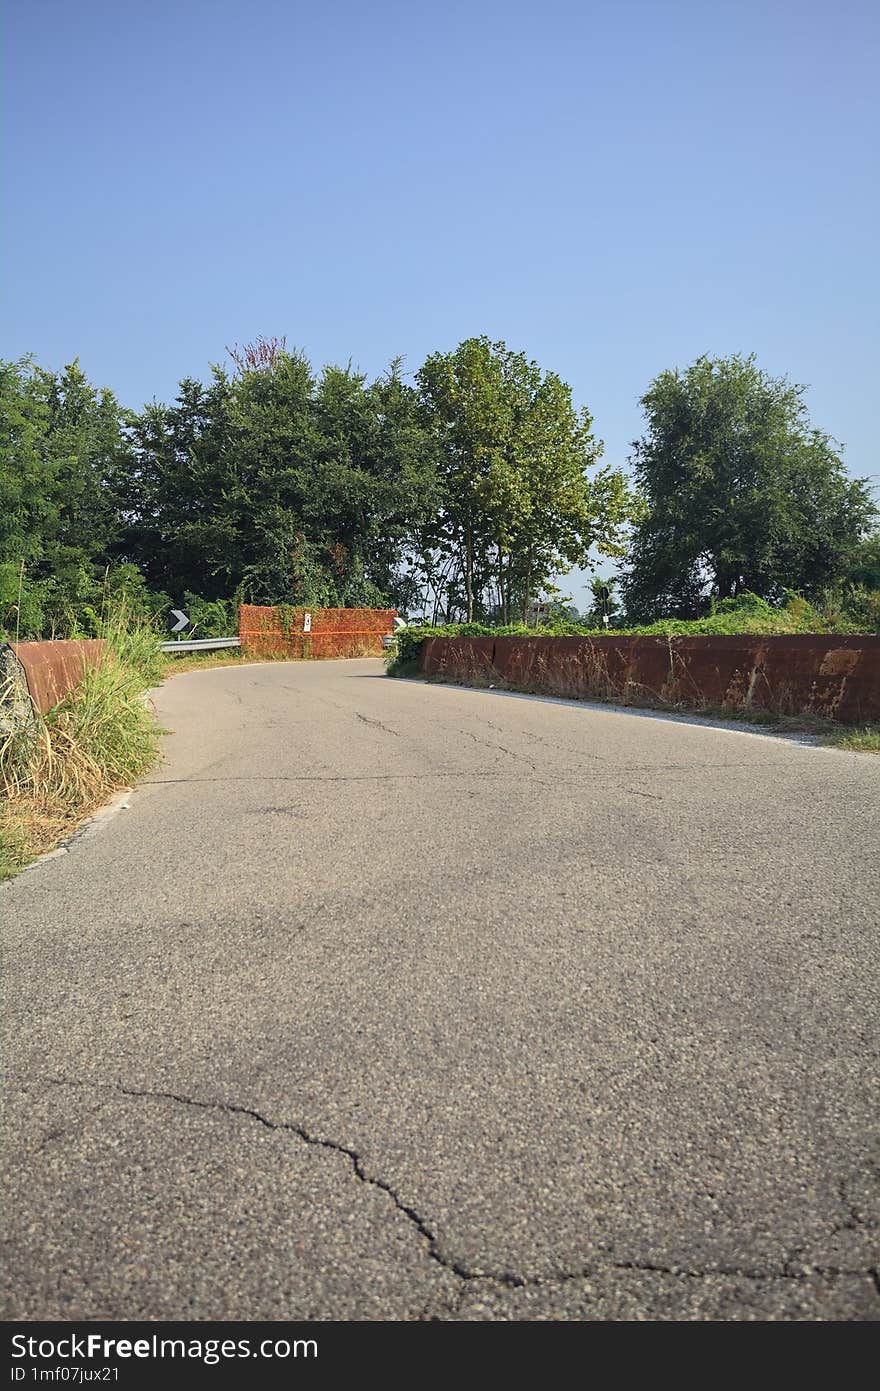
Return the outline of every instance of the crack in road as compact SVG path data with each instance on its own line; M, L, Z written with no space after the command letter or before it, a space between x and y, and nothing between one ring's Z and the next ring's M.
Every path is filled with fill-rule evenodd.
M547 739L529 730L520 730L515 732L543 746L568 755L573 755L580 759L607 764L607 760L600 755L589 752L583 749L575 749L560 744L555 741ZM487 727L503 734L508 733L502 727L498 726L487 720Z
M464 1280L487 1277L488 1272L472 1271L439 1252L436 1235L418 1211L404 1201L393 1187L383 1179L369 1174L359 1153L351 1147L327 1138L314 1135L299 1123L273 1120L255 1109L234 1103L212 1100L201 1100L170 1091L132 1088L121 1085L104 1084L112 1092L132 1098L162 1100L193 1108L244 1116L273 1131L284 1131L295 1135L307 1145L342 1155L350 1161L355 1177L362 1183L385 1193L399 1212L407 1218L427 1245L427 1254L443 1268ZM48 1078L50 1085L87 1089L89 1084L62 1078ZM504 1284L525 1282L501 1272L490 1276ZM92 1084L94 1090L100 1089L103 1084Z
M479 745L491 751L499 751L519 762L525 763L537 775L538 769L533 761L500 744L494 743L481 737L472 731L465 729L456 729L454 732L470 738Z
M754 1281L791 1280L802 1282L814 1277L843 1276L871 1279L880 1296L880 1267L856 1269L810 1264L795 1270L787 1259L779 1269L721 1266L699 1269L647 1261L623 1260L611 1256L597 1264L539 1275L507 1271L494 1271L469 1266L441 1250L438 1236L426 1217L404 1200L389 1181L369 1174L361 1154L350 1146L312 1133L300 1123L274 1120L253 1108L235 1103L213 1100L201 1100L170 1091L132 1088L117 1084L84 1083L64 1078L48 1078L51 1085L80 1089L105 1090L131 1098L168 1101L182 1106L246 1117L271 1130L293 1134L308 1146L340 1155L349 1161L353 1174L360 1183L384 1193L399 1213L405 1217L425 1244L426 1255L441 1268L466 1283L480 1281L511 1289L553 1286L593 1278L609 1270L688 1279L736 1278Z
M582 779L567 777L558 778L552 783L539 778L539 768L533 761L503 745L491 742L468 730L456 730L457 733L463 734L472 739L478 744L492 751L501 751L517 761L524 763L530 768L539 785L555 788L560 785L579 787L589 787L591 782L596 780L597 775L591 771ZM629 787L621 789L629 794L649 800L661 802L665 800L661 796ZM499 727L487 722L488 727L502 733L506 732ZM613 774L598 774L598 776L607 778ZM548 743L549 741L538 739L539 743ZM612 775L618 776L619 770Z
M440 779L492 779L502 780L517 776L516 774L472 768L460 770L449 769L394 773L343 774L299 774L291 775L272 773L210 777L159 778L141 780L138 787L212 783L273 782L308 783L347 783L412 781ZM788 765L720 765L656 765L630 766L622 764L613 772L590 773L581 780L558 777L551 782L542 779L535 764L503 746L482 740L468 730L455 731L466 735L490 750L503 752L530 768L537 784L555 787L561 784L586 788L594 783L618 780L622 774L634 772L683 771L701 771L707 769L729 770L733 768L749 771L784 767ZM649 797L653 800L665 800L655 795L638 791L637 795ZM545 774L554 770L543 769Z
M249 782L259 783L268 782L293 782L349 783L440 779L445 778L483 779L493 777L501 779L513 776L513 774L493 773L472 769L462 770L434 770L410 773L384 773L333 775L316 774L306 775L261 774L210 778L198 777L144 780L138 786L161 786L177 784Z
M847 1231L874 1231L880 1224L877 1218L865 1215L851 1198L848 1191L848 1184L846 1178L842 1178L838 1183L837 1188L838 1198L846 1214L844 1218L831 1232L831 1236L835 1236ZM880 1292L880 1270L874 1274L878 1284L878 1292ZM876 1178L878 1172L872 1167L872 1175Z
M355 717L367 725L383 731L391 735L396 738L400 738L400 732L389 727L380 720L371 718L357 711L353 711Z

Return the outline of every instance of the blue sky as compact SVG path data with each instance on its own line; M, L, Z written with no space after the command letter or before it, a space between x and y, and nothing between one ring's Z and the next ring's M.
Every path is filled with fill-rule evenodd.
M808 384L812 419L845 443L849 469L879 481L874 424L877 381L878 71L880 67L880 8L866 0L707 0L507 1L327 0L322 3L214 0L6 0L3 29L5 161L2 356L31 352L56 367L78 354L85 370L131 405L171 397L181 374L203 375L230 342L281 333L316 362L347 360L374 375L399 353L414 370L428 353L483 332L561 372L593 414L609 460L622 463L640 427L638 398L656 372L708 352L756 351L763 367Z

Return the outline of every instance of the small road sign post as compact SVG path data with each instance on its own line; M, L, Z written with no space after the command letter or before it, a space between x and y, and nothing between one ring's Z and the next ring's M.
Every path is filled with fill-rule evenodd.
M178 620L171 628L171 633L177 633L182 631L189 625L190 621L189 616L184 612L178 609L172 609L171 616Z

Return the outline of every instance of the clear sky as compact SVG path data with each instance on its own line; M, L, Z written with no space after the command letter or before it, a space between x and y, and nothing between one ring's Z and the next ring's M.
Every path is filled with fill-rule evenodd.
M131 406L171 397L181 374L204 375L231 342L282 333L316 362L348 360L373 375L400 353L413 371L429 352L485 332L560 372L592 412L609 460L622 463L640 427L638 398L656 372L706 353L756 352L763 367L807 384L812 419L844 442L851 472L880 481L874 429L878 391L878 96L880 8L873 0L403 0L6 0L3 9L5 163L2 356L31 352L56 368L78 354L85 371Z

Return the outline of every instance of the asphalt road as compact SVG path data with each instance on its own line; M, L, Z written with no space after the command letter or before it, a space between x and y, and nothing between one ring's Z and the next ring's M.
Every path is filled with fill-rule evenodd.
M538 699L384 679L379 661L229 667L172 678L157 695L167 757L114 820L0 891L7 964L6 1316L16 1318L875 1318L878 1312L878 928L880 924L880 760L759 735Z

